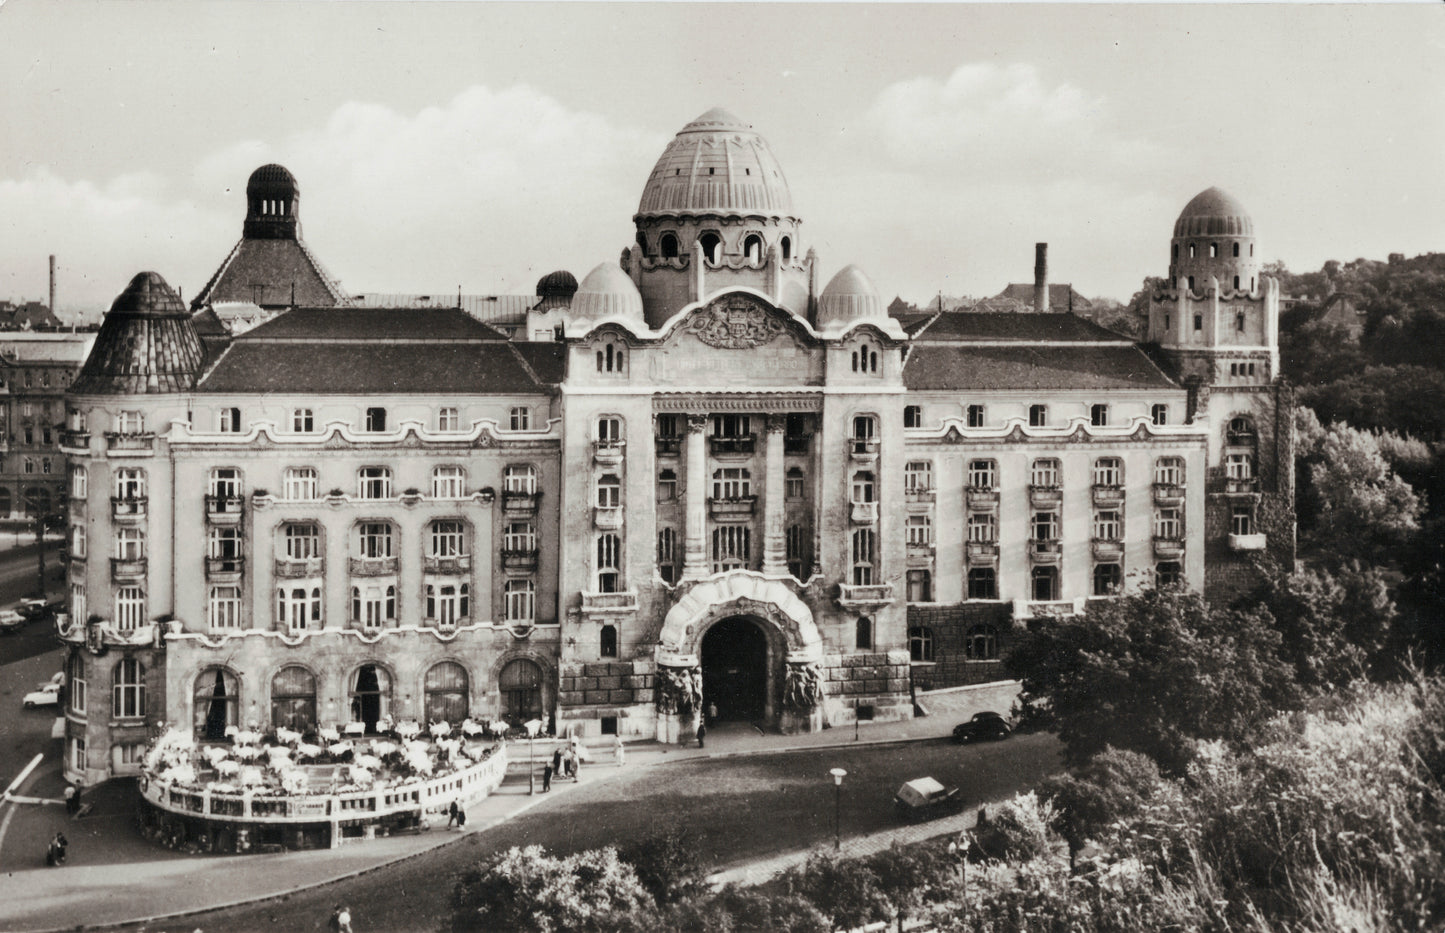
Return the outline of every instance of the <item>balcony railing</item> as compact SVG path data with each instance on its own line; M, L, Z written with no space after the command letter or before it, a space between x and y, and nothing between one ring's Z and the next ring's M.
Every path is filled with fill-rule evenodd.
M143 580L146 574L147 566L147 560L144 556L137 558L111 558L111 569L112 579L117 582L133 582Z
M743 496L730 498L709 498L708 502L710 515L714 520L724 522L740 522L749 520L754 514L757 500L757 496Z
M970 510L980 512L992 512L997 510L999 505L999 493L997 489L981 487L969 487L966 491L966 498L967 506Z
M1112 562L1122 560L1124 552L1124 546L1123 541L1115 538L1095 538L1092 542L1092 553L1096 560Z
M620 592L582 592L582 612L587 613L614 613L635 612L638 607L638 600L637 593L633 591L624 591Z
M235 582L243 575L245 561L244 557L236 556L234 557L207 557L206 562L206 578L214 582Z
M1255 533L1251 534L1230 534L1228 540L1230 549L1237 551L1258 551L1266 549L1267 543L1267 535L1263 533Z
M502 493L502 506L505 514L514 515L531 515L537 511L538 502L541 492L529 492L505 490Z
M860 525L872 525L878 522L878 502L852 502L850 509L850 519L853 524Z
M90 433L87 431L67 429L62 429L59 433L59 446L62 452L81 454L89 453Z
M879 442L877 438L850 438L847 442L847 448L851 458L858 461L871 462L876 461L879 450Z
M274 560L274 573L277 578L298 578L321 577L325 574L325 558L319 556L310 558L292 559L279 557Z
M682 441L681 437L675 436L660 436L655 438L655 453L659 456L678 456L681 451L681 445Z
M1115 484L1094 484L1093 489L1093 504L1100 507L1111 507L1121 505L1125 499L1125 492L1123 487Z
M206 508L208 521L212 524L219 525L239 524L243 513L245 499L241 496L226 496L206 495Z
M596 529L604 531L617 531L623 526L623 511L621 507L611 506L594 508L594 525Z
M152 433L128 433L106 432L104 436L106 440L108 453L112 456L153 456L156 436Z
M501 553L503 568L507 570L535 570L538 563L538 549L534 548L528 549L504 549Z
M459 574L471 571L472 560L470 555L453 555L449 556L424 556L424 572L435 574Z
M349 568L351 576L379 576L392 575L397 572L399 561L397 557L350 557L349 562Z
M913 489L905 489L905 498L907 502L930 503L936 501L936 490L929 488L915 488Z
M113 521L121 523L126 523L140 520L146 516L148 508L148 497L127 498L123 497L111 497Z
M1059 486L1032 485L1030 489L1030 498L1031 506L1035 508L1048 508L1060 506L1062 500L1062 490Z
M811 440L811 436L805 435L786 435L784 438L784 453L787 455L805 455L810 452Z
M1029 550L1031 559L1036 563L1043 564L1058 564L1061 560L1062 549L1060 540L1054 539L1040 540L1036 539L1029 542Z
M1153 540L1153 549L1156 560L1177 560L1183 557L1185 546L1183 538L1168 536L1155 536Z
M1257 442L1257 435L1253 432L1228 431L1226 434L1226 444L1230 446L1255 446Z
M971 565L997 565L999 558L999 545L995 542L975 542L969 541L966 545L967 562Z
M623 442L615 440L604 440L593 442L593 458L595 463L600 466L615 466L622 462L624 453Z
M1177 506L1183 504L1185 497L1185 489L1182 485L1169 483L1155 483L1153 487L1154 500L1158 505Z
M1251 494L1259 491L1259 482L1257 477L1250 477L1246 478L1225 478L1225 492L1232 494Z
M710 449L713 455L738 455L753 454L756 444L756 434L733 436L713 436L709 438Z

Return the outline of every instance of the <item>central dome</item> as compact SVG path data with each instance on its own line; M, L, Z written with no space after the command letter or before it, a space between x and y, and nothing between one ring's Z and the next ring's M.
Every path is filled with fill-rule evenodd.
M1217 187L1211 187L1198 194L1186 205L1176 222L1174 237L1203 236L1254 236L1254 227L1252 218L1240 202L1231 195Z
M713 108L686 125L668 145L653 168L642 194L636 218L704 214L741 215L795 218L789 188L778 161L762 136L746 123L721 108Z

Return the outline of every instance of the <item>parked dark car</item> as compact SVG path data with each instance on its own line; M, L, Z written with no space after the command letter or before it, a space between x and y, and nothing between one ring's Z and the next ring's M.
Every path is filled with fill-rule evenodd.
M960 724L955 727L952 734L954 742L963 743L984 739L999 740L1006 738L1013 732L1007 721L999 713L988 711L976 713L969 721Z

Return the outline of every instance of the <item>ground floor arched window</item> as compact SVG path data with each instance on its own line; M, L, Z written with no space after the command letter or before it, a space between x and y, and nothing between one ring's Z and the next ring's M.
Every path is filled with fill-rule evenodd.
M223 741L226 737L226 728L232 726L239 727L239 689L237 679L233 673L221 667L213 667L202 671L195 681L193 703L194 734L197 739L210 742Z
M445 721L451 723L461 723L469 714L469 678L466 670L460 663L445 661L432 666L427 672L425 679L425 714L428 722Z
M993 625L984 623L972 626L967 632L965 642L965 655L970 660L996 660L998 656L998 637L997 628Z
M541 667L531 660L519 658L507 663L502 669L499 678L502 718L511 725L518 725L534 719L543 719L543 704L542 689L543 677Z
M277 672L272 679L271 690L272 725L302 732L310 732L315 728L317 717L315 676L308 669L298 666L288 666Z
M350 689L350 699L351 721L364 723L368 734L376 733L378 721L390 718L392 690L391 677L389 671L377 664L362 664L352 675Z

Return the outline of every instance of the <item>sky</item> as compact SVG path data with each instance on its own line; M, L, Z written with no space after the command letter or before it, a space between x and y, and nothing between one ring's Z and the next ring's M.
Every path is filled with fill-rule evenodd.
M847 263L860 264L884 294L923 303L936 294L984 296L1032 279L1033 243L1048 241L1052 281L1070 281L1084 296L1128 299L1146 276L1165 274L1173 221L1193 194L1217 184L1250 208L1265 256L1306 272L1327 261L1445 250L1445 15L1438 4L1362 5L677 4L404 2L7 2L0 10L0 299L47 298L47 254L58 255L60 312L103 311L137 271L155 270L190 297L203 286L241 235L246 177L262 163L281 162L299 179L303 238L350 293L530 293L538 277L560 267L581 277L633 241L632 214L654 161L681 126L716 105L754 125L780 159L824 282Z

